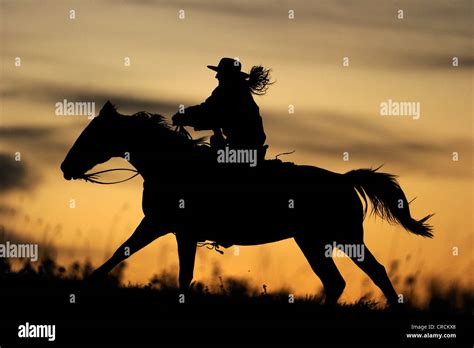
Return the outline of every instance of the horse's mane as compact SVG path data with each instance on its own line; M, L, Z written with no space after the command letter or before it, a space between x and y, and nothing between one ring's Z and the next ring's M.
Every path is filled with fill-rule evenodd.
M164 127L170 130L172 129L166 120L165 117L159 114L155 114L144 111L141 111L131 115L129 116L132 117L140 118L146 121L149 121L156 124L156 125Z
M104 105L105 112L114 112L122 116L126 117L130 117L142 121L146 125L146 129L155 128L157 132L161 132L166 135L171 139L175 140L177 145L181 145L194 147L194 146L207 144L204 137L196 139L192 139L190 135L186 132L174 130L168 122L165 117L159 114L156 114L145 111L141 111L131 115L123 115L118 112L116 106L111 104L112 103L108 102Z
M159 114L155 114L144 111L140 111L130 116L146 121L144 123L149 123L154 126L162 129L172 137L176 137L177 140L182 141L187 145L194 146L206 144L205 141L205 137L193 139L191 137L187 132L185 133L175 130L174 130L165 117Z

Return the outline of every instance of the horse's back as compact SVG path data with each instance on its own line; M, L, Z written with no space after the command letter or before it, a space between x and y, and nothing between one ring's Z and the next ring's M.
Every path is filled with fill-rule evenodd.
M347 191L349 187L345 182L342 175L320 168L309 166L301 166L288 162L270 160L255 168L247 166L228 166L211 175L191 175L186 179L174 183L150 182L145 181L144 185L143 208L145 214L158 214L164 219L174 221L184 221L214 218L212 219L226 220L236 215L244 216L249 219L273 218L278 215L296 220L301 219L314 209L325 209L325 205L340 198L340 194Z

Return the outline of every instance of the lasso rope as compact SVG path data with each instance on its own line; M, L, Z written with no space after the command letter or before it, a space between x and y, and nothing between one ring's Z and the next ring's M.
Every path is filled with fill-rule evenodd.
M115 184L125 182L132 179L140 174L137 170L133 169L125 168L118 168L114 169L110 169L96 172L83 175L79 178L93 183L102 184ZM115 171L127 171L135 173L133 175L126 179L110 182L105 182L97 180L101 174L108 172L112 172Z

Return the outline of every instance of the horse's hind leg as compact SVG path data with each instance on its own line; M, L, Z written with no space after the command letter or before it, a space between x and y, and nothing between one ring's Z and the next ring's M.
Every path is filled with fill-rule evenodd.
M358 266L368 275L371 279L382 291L384 295L387 299L390 305L398 305L398 296L389 278L383 265L378 262L363 242L362 243L364 254L362 255L349 255L353 261Z
M316 242L313 240L300 237L295 237L295 241L301 249L316 275L319 277L323 284L325 293L325 303L330 305L335 304L343 292L346 283L336 266L331 256L326 258L324 246L321 242Z
M91 278L99 278L104 277L117 265L121 262L159 237L168 233L169 231L162 228L153 220L145 216L128 240L118 248L110 259L92 273Z
M179 264L179 285L181 290L184 291L188 290L190 284L193 278L193 274L195 261L195 257L197 245L197 241L196 240L185 235L181 234L177 231L176 236L178 248Z

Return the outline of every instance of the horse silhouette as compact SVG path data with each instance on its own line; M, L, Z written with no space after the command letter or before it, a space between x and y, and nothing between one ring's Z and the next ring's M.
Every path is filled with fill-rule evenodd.
M227 164L217 163L214 150L199 140L192 140L170 127L162 116L145 112L140 112L130 116L119 114L111 103L107 102L74 143L61 166L65 179L88 179L87 170L114 157L124 157L127 153L127 158L144 179L142 207L144 217L129 239L122 244L108 261L93 272L92 278L102 278L118 264L159 237L169 233L175 233L178 247L180 289L187 290L192 280L197 244L201 241L212 241L225 247L233 245L256 245L294 238L315 273L323 282L326 303L335 304L345 288L345 282L327 249L332 245L357 245L364 249L363 255L348 255L372 280L381 290L391 306L397 304L398 296L383 266L375 258L363 242L363 223L369 199L374 213L390 222L402 225L409 232L426 237L432 237L431 228L426 222L432 215L416 220L411 217L408 201L393 175L379 172L375 169L360 169L341 174L315 167L282 162L278 160L266 160L255 168L241 164Z

